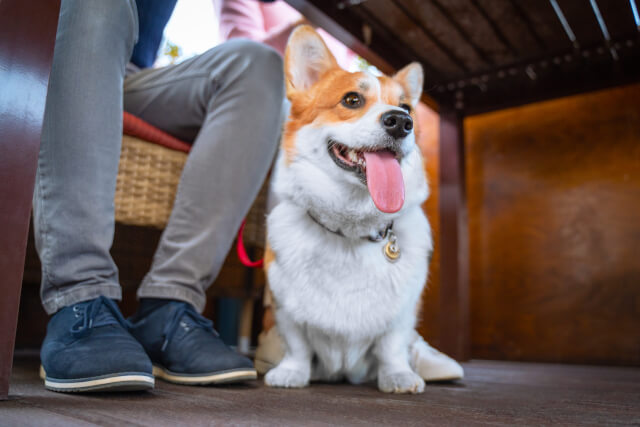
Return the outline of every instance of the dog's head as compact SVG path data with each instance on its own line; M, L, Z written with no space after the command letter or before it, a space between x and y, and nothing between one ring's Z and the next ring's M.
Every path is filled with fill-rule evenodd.
M320 36L310 26L300 26L291 35L285 54L285 68L287 97L291 103L290 115L283 136L284 161L289 179L295 182L295 191L302 194L304 200L314 202L319 200L323 207L335 205L336 209L350 208L354 211L392 214L401 210L403 205L419 203L427 196L421 158L415 142L416 107L422 91L423 69L418 63L409 64L392 77L376 77L366 72L350 73L340 68Z

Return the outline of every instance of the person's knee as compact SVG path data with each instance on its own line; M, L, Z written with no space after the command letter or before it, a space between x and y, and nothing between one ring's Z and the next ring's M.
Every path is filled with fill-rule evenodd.
M278 52L265 44L244 40L239 47L242 54L250 59L251 63L250 70L247 74L247 78L259 79L263 82L265 89L273 93L274 97L279 99L284 97L284 75L283 62L282 58Z
M246 39L236 39L228 42L230 47L236 51L242 56L249 59L256 68L269 72L281 74L283 73L283 62L279 53L268 45Z
M227 55L236 59L232 62L231 67L237 67L243 78L250 79L259 78L265 85L263 86L272 88L279 92L283 86L283 61L279 53L272 48L264 44L246 39L232 39L219 46L223 55Z

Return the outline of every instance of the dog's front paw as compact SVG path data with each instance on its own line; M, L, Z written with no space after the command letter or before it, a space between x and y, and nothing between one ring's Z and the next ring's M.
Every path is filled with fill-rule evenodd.
M265 376L265 383L269 386L273 387L296 388L301 388L306 386L309 384L310 374L305 372L284 367L278 366L268 372Z
M380 374L378 378L378 387L381 391L389 393L410 393L415 394L424 392L425 382L421 377L412 371L403 371L401 372Z

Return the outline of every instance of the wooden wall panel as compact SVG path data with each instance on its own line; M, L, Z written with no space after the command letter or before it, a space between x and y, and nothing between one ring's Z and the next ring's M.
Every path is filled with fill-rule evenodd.
M469 213L472 356L478 358L583 363L640 365L640 84L571 97L473 117L466 119L468 209Z

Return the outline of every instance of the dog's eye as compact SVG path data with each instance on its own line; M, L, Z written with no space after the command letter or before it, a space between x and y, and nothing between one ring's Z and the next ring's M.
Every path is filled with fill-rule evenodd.
M402 105L401 103L399 107L405 110L410 113L411 111L411 106L410 106L407 104L403 103Z
M364 101L363 97L359 94L355 92L350 92L343 96L342 103L343 105L348 108L357 108L361 107L364 103Z

